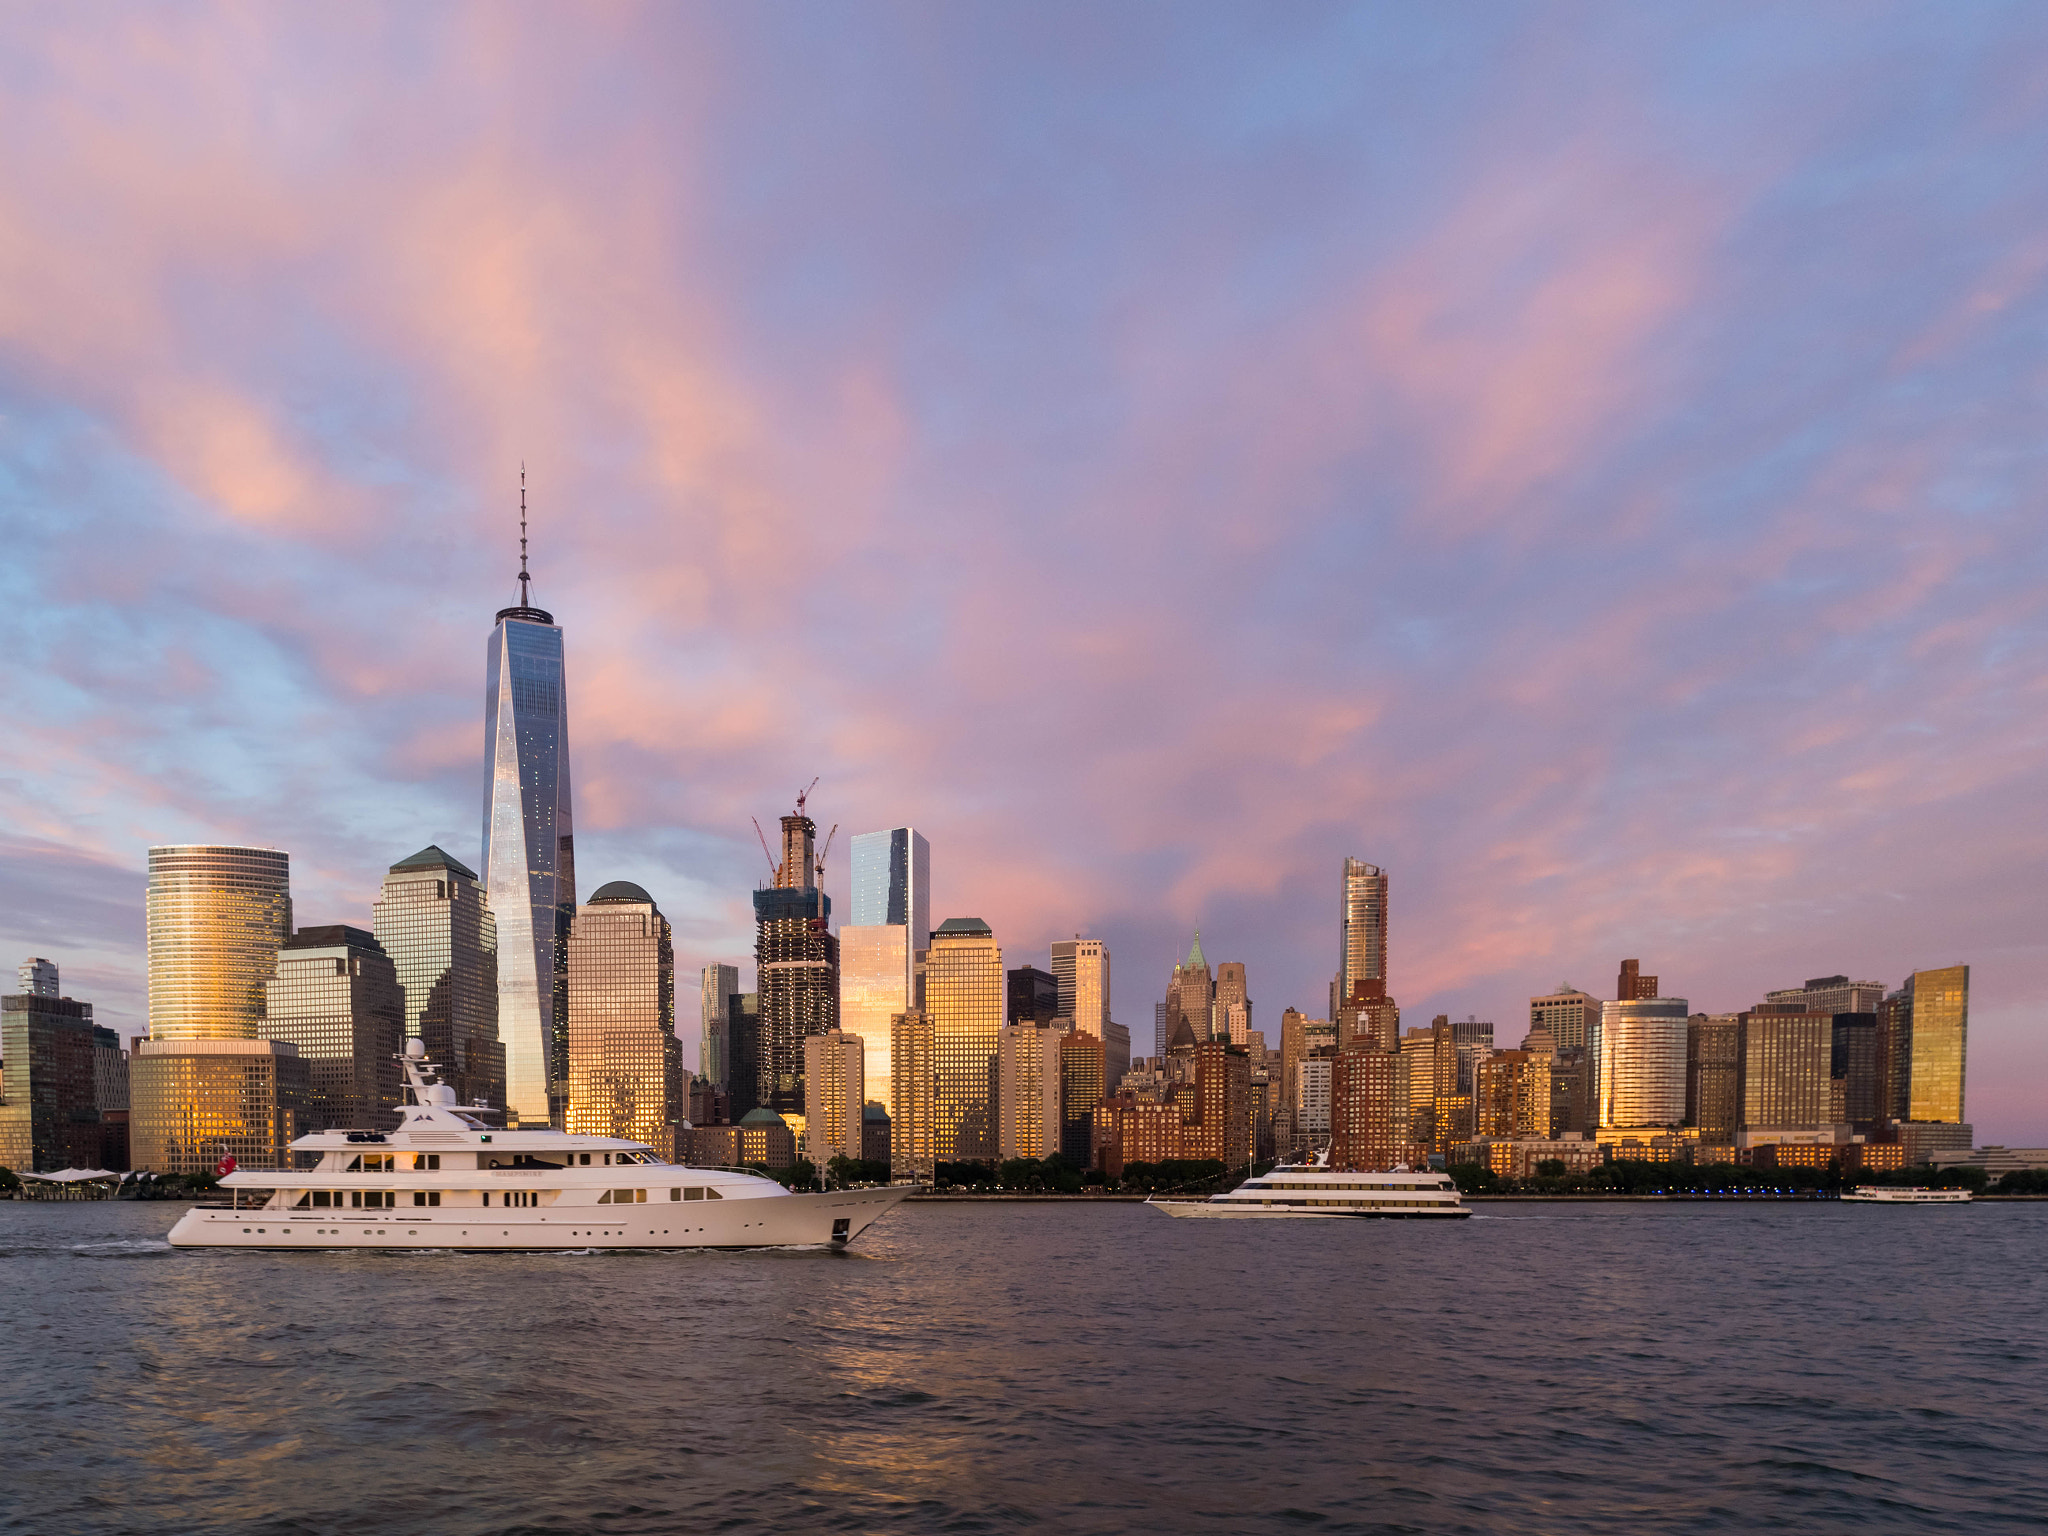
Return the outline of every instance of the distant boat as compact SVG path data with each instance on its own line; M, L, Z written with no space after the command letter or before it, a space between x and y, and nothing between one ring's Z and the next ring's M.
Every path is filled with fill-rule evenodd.
M1280 1166L1227 1192L1206 1198L1154 1198L1146 1202L1175 1217L1232 1218L1463 1218L1471 1214L1450 1177L1436 1172L1357 1173L1306 1166Z
M1839 1198L1846 1202L1894 1204L1954 1204L1971 1202L1972 1194L1966 1189L1930 1189L1922 1187L1859 1186Z

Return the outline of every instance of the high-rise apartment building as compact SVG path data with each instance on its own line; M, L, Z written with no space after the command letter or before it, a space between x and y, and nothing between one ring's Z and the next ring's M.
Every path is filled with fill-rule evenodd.
M274 976L266 985L265 1016L260 1028L263 1039L291 1043L306 1072L306 1094L301 1122L305 1131L344 1129L375 1131L394 1129L400 1121L401 1077L397 1059L406 1034L405 995L392 960L371 933L345 924L302 927L277 951Z
M1340 963L1331 988L1330 1014L1333 1021L1341 1018L1344 1005L1365 995L1360 984L1369 981L1388 982L1387 948L1389 925L1389 877L1382 868L1348 856L1343 863L1340 905Z
M866 1104L864 1043L860 1037L836 1030L804 1039L806 1155L822 1170L835 1156L857 1161L863 1157L863 1114Z
M1217 968L1215 990L1212 1005L1212 1037L1241 1046L1247 1045L1251 1026L1252 1003L1249 998L1246 968L1242 962L1221 962Z
M1029 965L1008 970L1006 974L1006 1020L1011 1023L1024 1022L1047 1025L1058 1015L1059 989L1053 973Z
M913 945L912 930L905 924L848 925L839 931L839 1029L864 1041L866 1076L879 1096L889 1093L892 1080L891 1047L894 1017L916 1007L914 957L925 941L920 937Z
M373 928L377 942L393 964L404 995L404 1035L419 1037L460 1104L505 1105L505 1050L498 1034L497 925L475 873L439 848L432 845L390 867L374 910Z
M1837 1013L1876 1013L1885 995L1884 983L1876 981L1851 981L1848 975L1838 975L1808 979L1802 988L1774 990L1766 994L1765 1002L1770 1005L1801 1008L1808 1012L1832 1016Z
M700 1037L698 1076L720 1091L728 1090L731 1071L731 1033L732 1003L739 989L737 967L729 964L713 963L702 967L700 974Z
M1291 1110L1299 1105L1297 1066L1307 1055L1306 1031L1307 1019L1297 1010L1290 1007L1281 1015L1280 1049L1281 1106Z
M1731 1145L1741 1121L1740 1067L1740 1016L1735 1014L1703 1015L1689 1017L1687 1037L1687 1077L1685 1123L1698 1129L1702 1144Z
M1001 1027L998 1038L999 1139L998 1154L1001 1159L1040 1158L1061 1149L1061 1031L1030 1020L1012 1020Z
M1964 1123L1969 966L1959 965L1913 972L1900 989L1885 999L1883 1026L1887 1056L1886 1073L1889 1117L1905 1123Z
M951 918L931 934L925 976L925 1010L931 1019L936 1049L936 1147L943 1160L988 1161L997 1155L995 1108L991 1101L999 1031L1004 1023L1006 979L1001 953L991 929L978 918Z
M1582 1050L1587 1046L1593 1029L1601 1014L1601 1001L1561 982L1556 991L1549 995L1530 998L1530 1027L1547 1029L1557 1051Z
M921 1010L906 1010L892 1020L890 1143L891 1177L931 1180L939 1151L938 1066L935 1030L928 1014Z
M688 1119L688 1082L675 1029L675 978L671 927L648 892L628 881L613 881L601 886L575 914L569 941L567 981L568 1055L567 1129L575 1134L624 1138L643 1143L671 1162L678 1154L677 1130Z
M1659 989L1659 980L1657 976L1640 974L1640 961L1632 958L1621 961L1617 984L1617 999L1621 1001L1632 1001L1657 998Z
M1427 1147L1434 1144L1436 1120L1437 1063L1436 1058L1437 1028L1433 1025L1426 1028L1418 1027L1405 1030L1400 1039L1398 1075L1406 1084L1406 1099L1410 1120L1409 1140ZM1455 1082L1454 1063L1450 1072Z
M1313 1054L1296 1062L1292 1091L1298 1132L1314 1146L1324 1144L1332 1133L1333 1084L1334 1054Z
M1362 1171L1384 1171L1420 1162L1420 1151L1409 1142L1409 1115L1398 1093L1397 1054L1361 1042L1338 1052L1330 1063L1330 1167Z
M1551 1114L1551 1063L1548 1053L1523 1050L1502 1050L1490 1052L1475 1064L1475 1136L1516 1139L1549 1138Z
M483 881L498 930L498 1029L505 1053L507 1125L562 1125L567 1087L567 957L570 925L576 910L570 760L563 632L549 613L530 604L522 486L520 602L499 612L487 648Z
M256 1039L276 953L291 931L288 854L272 849L225 846L185 845L150 848L146 903L149 1035L152 1040L197 1039Z
M1057 1016L1072 1019L1074 1029L1105 1038L1111 1017L1111 955L1103 940L1078 938L1055 942L1051 948L1051 970L1058 988Z
M1606 1002L1588 1048L1594 1128L1680 1126L1685 1116L1689 1009L1686 1000L1649 997Z
M1739 1016L1739 1130L1811 1128L1829 1124L1832 1018L1793 1006L1767 1004Z
M102 1160L105 1140L95 1081L96 1043L92 1003L59 996L57 966L38 957L20 966L21 992L0 999L0 1066L4 1066L4 1093L0 1093L0 1166L19 1173L113 1166Z
M293 1047L260 1039L266 986L274 974L276 954L292 930L288 855L277 850L234 846L182 845L151 848L146 902L149 1034L130 1059L131 1155L136 1168L161 1173L206 1172L230 1154L246 1169L289 1167L288 1142L302 1131L306 1069Z
M757 984L760 998L759 1102L779 1112L802 1113L803 1039L839 1027L839 945L829 929L830 900L814 881L816 822L801 811L781 818L783 858L774 871L774 886L754 891Z

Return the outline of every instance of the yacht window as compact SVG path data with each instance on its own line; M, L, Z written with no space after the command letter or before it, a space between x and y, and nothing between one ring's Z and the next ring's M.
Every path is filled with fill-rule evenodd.
M580 1164L583 1166L589 1166L591 1161L590 1153L580 1153Z
M414 1191L413 1204L417 1206L439 1206L441 1202L441 1195L439 1191Z
M704 1192L705 1198L712 1200L719 1200L723 1197L718 1190L714 1188L707 1188Z
M612 1163L612 1155L606 1152L603 1156L604 1164L608 1166Z
M414 1154L412 1167L416 1170L438 1171L440 1167L440 1154Z
M693 1187L683 1190L683 1199L695 1201L705 1198L706 1192L703 1188Z
M293 1208L297 1209L308 1208L310 1200L310 1195L302 1195L299 1200Z
M311 1205L320 1208L326 1208L335 1202L330 1192L322 1190L312 1192L311 1199Z

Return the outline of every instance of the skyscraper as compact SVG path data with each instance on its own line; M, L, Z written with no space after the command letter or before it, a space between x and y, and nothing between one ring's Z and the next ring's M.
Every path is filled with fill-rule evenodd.
M1640 974L1640 961L1631 957L1620 962L1617 986L1617 1000L1628 1001L1657 998L1659 989L1659 977Z
M989 926L977 918L956 918L945 921L931 936L925 979L926 1010L933 1030L935 1055L935 1148L940 1159L986 1161L996 1157L997 1142L993 1093L999 1032L1004 1021L1006 980L1000 949Z
M1881 1004L1885 993L1884 983L1876 981L1852 981L1845 973L1808 979L1801 988L1769 991L1765 999L1767 1004L1802 1007L1809 1012L1832 1016L1838 1013L1875 1013Z
M304 927L283 943L276 956L276 973L267 984L263 1039L292 1043L308 1074L303 1125L308 1132L334 1129L387 1130L398 1126L401 1079L397 1060L405 1033L405 996L394 963L372 934L346 924Z
M1600 1000L1561 982L1555 992L1549 995L1530 998L1530 1028L1547 1028L1557 1052L1584 1050L1601 1012Z
M1053 973L1029 965L1008 970L1006 974L1007 999L1005 1016L1009 1022L1049 1023L1059 1015L1059 989Z
M289 1141L301 1132L307 1069L292 1045L260 1039L266 985L274 974L277 953L292 931L288 855L278 850L229 846L182 845L150 848L146 906L150 1034L131 1057L131 1152L135 1167L161 1173L207 1172L226 1154L250 1170L290 1166Z
M1040 1158L1061 1149L1061 1032L1032 1020L1011 1020L1000 1028L998 1043L998 1154L1001 1159Z
M698 1075L716 1089L727 1090L731 1068L731 1003L738 990L738 969L734 965L715 963L703 966L700 977L700 1007L701 1029Z
M292 930L288 854L272 849L226 846L187 845L154 847L148 851L149 879L146 901L149 1035L153 1041L196 1039L256 1039L263 1010L265 985L273 974L275 954Z
M474 872L433 844L389 868L374 910L375 939L394 964L405 1002L404 1035L419 1037L460 1104L505 1105L505 1050L498 1032L497 924Z
M54 998L59 995L59 970L54 962L42 957L31 957L22 962L18 968L19 987L17 995Z
M913 945L911 928L901 923L842 927L839 933L839 1029L863 1041L866 1077L875 1096L886 1097L892 1090L893 1019L914 1007L913 956L923 941Z
M897 1015L892 1021L890 1147L891 1177L930 1180L938 1154L937 1054L935 1033L929 1015L913 1008Z
M1738 1096L1739 1108L1738 1130L1809 1128L1830 1123L1829 1087L1832 1046L1832 1017L1791 1005L1766 1005L1739 1016Z
M1740 1063L1741 1056L1740 1015L1703 1015L1692 1015L1688 1021L1686 1123L1698 1128L1702 1144L1732 1145L1735 1132L1741 1122Z
M1211 1038L1215 987L1213 974L1204 954L1197 930L1187 960L1174 968L1166 998L1161 1055L1168 1049L1182 1022L1186 1023L1197 1043Z
M1359 984L1369 980L1388 981L1387 961L1389 878L1382 868L1348 856L1343 865L1340 913L1340 964L1332 985L1331 1019L1340 1019L1342 1007L1360 993Z
M19 1172L50 1172L68 1168L102 1168L103 1131L95 1087L95 1032L92 1003L58 996L57 966L38 957L20 966L21 992L0 999L0 1060L5 1066L5 1094L0 1096L0 1166Z
M1595 1128L1680 1126L1685 1116L1688 1019L1686 1000L1650 998L1606 1002L1587 1051Z
M852 840L852 908L850 926L894 925L908 927L920 948L930 932L930 853L928 841L912 827L857 834Z
M1251 1023L1251 1008L1245 964L1239 962L1223 962L1218 965L1212 1009L1212 1036L1240 1046L1247 1044Z
M836 1156L858 1161L863 1156L862 1137L866 1092L863 1043L858 1037L836 1030L804 1039L806 1155L822 1170Z
M569 941L567 981L568 1057L567 1129L575 1134L624 1138L652 1146L665 1160L676 1158L678 1126L687 1119L687 1079L675 1030L675 982L671 927L648 892L628 881L612 881L599 888L576 914Z
M499 612L488 644L485 731L486 792L483 835L484 884L498 927L498 1028L505 1052L507 1125L562 1125L566 1078L566 973L569 926L576 908L567 705L563 633L549 613L529 604L523 481L522 475L520 602Z
M759 1046L757 1103L780 1113L803 1113L803 1039L838 1028L839 946L829 929L830 900L814 882L816 822L802 811L798 811L781 819L783 857L773 870L773 884L752 893L757 925L755 954L759 994Z
M1111 987L1111 955L1106 943L1098 939L1078 938L1055 942L1051 947L1051 970L1058 986L1057 1016L1072 1019L1074 1028L1103 1038L1112 1016Z
M1903 1122L1964 1122L1969 966L1959 965L1939 969L1915 971L1885 1002L1884 1043L1891 1058L1886 1067L1890 1117Z

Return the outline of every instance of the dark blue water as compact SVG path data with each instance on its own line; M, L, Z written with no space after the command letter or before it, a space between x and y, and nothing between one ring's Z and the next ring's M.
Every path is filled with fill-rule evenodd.
M768 1531L2040 1531L2048 1508L2048 1205L1984 1205L1940 1211L1804 1206L1500 1206L1455 1225L1183 1222L1137 1206L929 1205L897 1211L848 1254L461 1256L171 1253L160 1241L178 1206L0 1204L0 1530L374 1533Z

